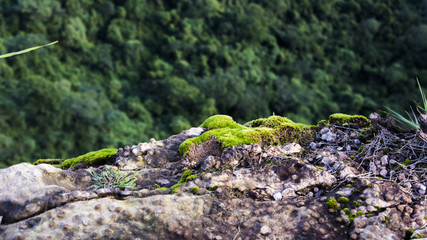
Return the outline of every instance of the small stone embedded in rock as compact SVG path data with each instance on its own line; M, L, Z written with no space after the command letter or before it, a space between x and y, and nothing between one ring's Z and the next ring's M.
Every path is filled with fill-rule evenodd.
M329 128L323 128L322 130L321 128L320 134L323 135L329 132L330 131Z
M263 235L267 235L271 233L271 228L268 226L265 225L261 227L260 233Z
M310 146L311 149L315 150L317 148L317 144L315 142L311 142L309 146Z
M291 143L280 147L282 154L288 155L301 152L302 148L299 144L295 143Z
M288 189L283 190L282 193L281 192L283 198L288 199L286 198L291 198L296 197L296 193L295 193L294 189L286 188Z
M203 171L206 171L210 169L214 166L216 162L214 157L210 155L206 157L203 161L201 165L201 168L199 168Z
M386 166L388 163L388 155L383 155L385 156L382 156L380 160L381 160L381 164L382 166Z
M322 135L321 139L326 141L329 142L336 142L337 136L336 134L331 132L332 131L328 131L326 134Z
M273 194L273 197L275 201L280 201L282 198L282 193L280 192L275 192L277 193Z

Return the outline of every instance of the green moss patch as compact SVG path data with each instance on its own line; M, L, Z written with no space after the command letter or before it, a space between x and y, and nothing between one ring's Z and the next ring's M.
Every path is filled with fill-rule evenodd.
M43 163L52 165L56 166L60 166L61 164L64 160L65 159L39 159L32 164L35 165L43 164Z
M365 116L359 115L350 115L338 113L336 113L329 116L329 124L344 125L350 125L361 128L366 127L370 127L371 123Z
M339 210L340 209L337 202L335 198L329 198L327 202L326 203L326 207L329 209Z
M80 163L84 163L86 165L103 165L112 160L116 157L117 149L101 149L101 150L90 152L75 158L68 159L62 162L61 167L61 168L66 169L71 168Z
M180 146L179 150L182 155L189 153L191 147L207 141L214 136L217 141L221 142L223 149L231 146L255 143L270 145L277 145L300 140L309 143L314 137L314 126L300 123L296 123L284 117L276 116L272 116L268 118L263 118L251 121L245 124L244 126L235 122L231 117L224 115L215 115L205 120L203 124L199 127L207 128L208 131L197 137L186 140Z

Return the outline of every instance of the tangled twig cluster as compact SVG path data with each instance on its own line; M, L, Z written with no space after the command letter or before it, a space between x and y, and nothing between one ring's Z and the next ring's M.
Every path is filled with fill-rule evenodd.
M396 133L389 131L385 128L381 128L372 140L364 146L363 150L354 158L358 164L358 168L372 177L379 177L385 180L396 182L414 197L420 196L426 198L427 172L427 143L423 140L419 138L417 134L411 133Z

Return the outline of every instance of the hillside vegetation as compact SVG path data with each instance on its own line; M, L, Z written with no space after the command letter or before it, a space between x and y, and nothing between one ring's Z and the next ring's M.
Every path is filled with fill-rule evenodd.
M0 0L0 54L10 52L59 40L57 45L0 61L0 168L22 161L33 161L39 158L70 158L96 149L121 146L147 140L152 137L163 138L199 123L212 114L226 114L241 122L274 114L285 116L296 122L315 123L335 112L366 115L385 105L395 109L405 109L418 93L415 77L419 77L424 87L427 78L427 1L401 0L270 0L266 1L232 0L156 0L124 0L120 1L94 0Z

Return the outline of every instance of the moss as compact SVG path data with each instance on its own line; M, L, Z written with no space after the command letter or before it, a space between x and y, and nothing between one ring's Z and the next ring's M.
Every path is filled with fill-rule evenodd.
M421 232L417 235L415 235L411 238L414 239L420 239L424 237L423 234L423 232Z
M348 208L344 208L343 210L348 216L350 214L350 210Z
M237 145L244 145L253 143L257 143L271 145L277 145L298 140L310 142L314 137L314 126L299 123L295 123L284 117L276 116L272 116L266 119L264 118L251 121L245 124L246 126L241 125L233 121L231 117L223 115L215 115L205 120L201 127L209 129L208 131L197 137L188 139L181 144L178 151L183 155L185 155L189 153L191 147L209 140L214 136L221 143L223 148L226 148ZM245 127L248 125L252 127Z
M370 213L366 215L368 218L373 217L375 215Z
M68 159L63 161L60 165L62 169L66 169L71 168L80 163L84 163L86 165L103 165L114 159L116 155L117 151L117 149L101 149L101 150L90 152L75 158Z
M362 205L356 201L353 201L353 205L356 207L360 207Z
M197 176L197 174L192 174L194 173L190 170L186 170L182 175L180 180L179 181L179 182L174 185L170 187L170 190L172 190L172 193L177 193L179 190L180 186L190 181L194 180Z
M326 203L326 207L330 209L339 210L340 208L339 209L338 204L335 198L329 198L327 202Z
M232 118L232 117L225 115L215 115L206 119L200 126L200 127L209 129L210 130L214 129L227 128L238 128L242 127L242 126L236 123Z
M207 190L212 191L214 191L221 186L217 185L215 185Z
M385 219L381 222L384 224L386 224L389 220L389 216L385 216Z
M42 163L53 165L57 167L60 167L61 163L65 160L63 159L39 159L32 164L35 165L44 164Z
M355 220L353 219L361 216L364 214L360 211L359 211L355 214L351 214L349 217L350 222L352 222Z
M199 190L199 187L195 186L197 187L192 187L190 191L194 194L197 194Z
M352 192L352 194L358 194L362 192L358 189L354 189Z
M403 162L403 165L408 166L411 164L411 160L407 159Z
M346 187L351 188L353 187L351 184L347 184Z
M351 125L359 127L359 128L368 127L372 124L370 122L365 116L359 115L350 115L338 113L336 113L329 116L329 124L344 125Z
M318 169L324 171L324 168L319 166L314 166Z
M349 199L345 197L340 197L338 198L338 202L341 202L339 203L345 204L349 203Z

